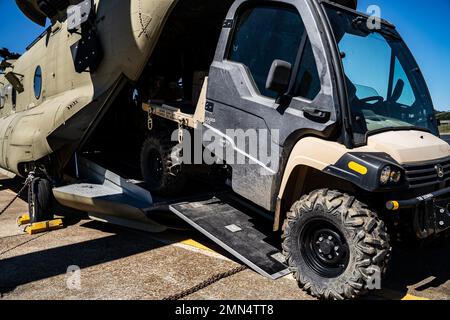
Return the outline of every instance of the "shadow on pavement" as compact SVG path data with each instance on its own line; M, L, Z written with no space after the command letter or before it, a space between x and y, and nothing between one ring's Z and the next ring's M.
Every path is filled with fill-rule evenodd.
M385 282L389 287L404 293L408 293L408 287L414 286L414 289L418 292L433 288L438 288L450 280L450 241L443 239L433 245L417 248L407 248L403 247L399 248L394 248L390 267ZM422 283L428 279L428 282Z
M151 239L143 234L128 232L120 229L117 233L106 237L30 253L0 260L0 293L4 294L13 290L18 286L66 273L68 266L77 265L82 269L131 256L150 250L165 246L165 244ZM104 224L91 222L91 227L105 228ZM107 227L109 232L112 230L108 225Z

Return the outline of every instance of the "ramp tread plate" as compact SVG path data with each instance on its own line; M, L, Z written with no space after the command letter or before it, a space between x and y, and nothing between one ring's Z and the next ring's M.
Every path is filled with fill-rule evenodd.
M261 225L257 224L255 218L250 216L217 198L202 201L176 204L170 206L170 210L198 230L253 269L263 275L273 279L277 279L290 273L282 254L277 248L268 242L267 235L260 231Z

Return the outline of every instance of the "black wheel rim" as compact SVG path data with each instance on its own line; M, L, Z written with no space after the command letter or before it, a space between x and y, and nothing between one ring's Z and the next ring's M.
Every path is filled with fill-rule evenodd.
M335 278L341 275L346 269L349 263L349 248L344 236L335 225L330 222L323 220L314 220L307 223L301 230L299 238L299 245L302 257L309 267L320 276L328 278Z
M157 150L152 150L149 152L148 159L148 168L149 178L157 183L157 184L161 182L163 175L164 168L162 158L160 154Z

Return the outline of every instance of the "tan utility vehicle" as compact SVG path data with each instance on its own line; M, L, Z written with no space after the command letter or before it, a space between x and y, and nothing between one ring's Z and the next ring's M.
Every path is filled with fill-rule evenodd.
M284 258L301 287L318 298L354 298L367 289L375 289L386 271L391 251L389 232L396 239L406 241L410 236L422 239L438 236L450 227L449 210L450 146L439 138L433 106L425 82L413 57L393 25L383 20L376 29L371 18L353 10L356 3L345 2L346 7L322 1L286 1L267 3L236 1L227 14L212 64L195 108L186 107L190 100L168 101L155 99L143 104L151 131L142 151L141 160L143 175L154 194L175 194L180 192L194 167L183 155L190 147L181 140L188 135L191 143L195 130L214 135L217 143L203 142L204 148L210 148L218 163L226 165L230 189L245 207L259 211L273 218L273 230L281 232ZM215 241L229 245L245 258L252 257L251 261L273 277L282 274L269 250L261 248L262 256L257 256L251 251L258 248L248 227L249 222L230 208L230 199L221 197L218 201L195 202L172 206L174 212ZM271 132L269 149L280 156L268 164L264 154L252 146L252 130ZM249 160L244 163L228 163L227 152L221 158L217 152L222 145ZM171 134L177 126L179 134Z

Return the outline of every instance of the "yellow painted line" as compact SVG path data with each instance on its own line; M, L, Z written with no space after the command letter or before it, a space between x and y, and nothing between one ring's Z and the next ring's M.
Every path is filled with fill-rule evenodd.
M430 299L416 296L410 294L406 294L401 300L406 300L404 301L409 300L428 300Z
M167 244L179 244L194 248L200 250L201 250L219 255L221 255L221 254L201 243L192 239L190 239L180 240L180 238L173 235L168 234L170 235L165 234L167 235L152 236L151 238L157 241Z
M207 251L217 253L217 252L206 246L192 239L186 239L188 240L179 241L178 243L193 247L198 249Z

